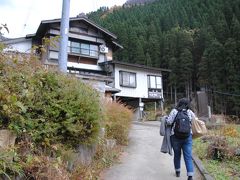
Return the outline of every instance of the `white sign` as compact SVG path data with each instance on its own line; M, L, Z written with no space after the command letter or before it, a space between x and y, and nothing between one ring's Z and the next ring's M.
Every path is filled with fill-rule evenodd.
M143 107L144 105L143 101L142 103L141 101L139 104L140 107Z

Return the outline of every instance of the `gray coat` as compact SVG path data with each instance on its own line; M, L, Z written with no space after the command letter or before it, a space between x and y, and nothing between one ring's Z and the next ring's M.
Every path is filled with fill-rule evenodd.
M172 147L170 138L171 134L171 125L167 125L166 121L168 117L166 116L164 116L161 121L160 130L160 135L164 136L163 139L161 149L160 151L164 153L169 153L167 154L173 155L172 151Z

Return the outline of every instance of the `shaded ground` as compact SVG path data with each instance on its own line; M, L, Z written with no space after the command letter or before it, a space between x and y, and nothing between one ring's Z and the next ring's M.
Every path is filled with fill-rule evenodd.
M115 165L109 169L102 173L101 179L104 180L161 180L159 179L168 180L180 180L187 179L185 167L183 160L182 161L182 169L180 178L176 178L175 176L173 164L173 156L166 154L161 153L160 149L162 141L162 138L159 134L159 128L155 125L159 126L159 122L149 122L153 124L147 125L137 124L133 124L130 134L130 141L129 145L126 149L121 158L121 162ZM200 174L195 167L195 174L194 179L201 179Z

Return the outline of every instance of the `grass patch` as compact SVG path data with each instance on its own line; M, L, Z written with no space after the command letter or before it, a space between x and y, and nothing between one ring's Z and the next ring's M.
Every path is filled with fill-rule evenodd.
M221 180L239 179L240 175L240 156L236 154L236 150L240 148L240 141L239 137L240 131L240 126L234 125L225 125L225 126L219 129L214 129L210 131L209 132L207 136L195 139L194 141L193 148L194 153L201 159L205 168L210 174L214 179ZM209 146L213 144L213 141L215 141L215 147L218 148L223 149L225 153L224 156L218 159L211 158L209 151ZM216 139L221 140L220 138L222 138L222 140L226 140L227 147L220 146L216 147L219 144L216 144ZM218 141L221 145L223 144Z

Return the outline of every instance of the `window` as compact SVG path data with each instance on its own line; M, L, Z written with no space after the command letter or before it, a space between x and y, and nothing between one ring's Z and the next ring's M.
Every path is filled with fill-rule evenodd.
M86 56L94 57L97 58L99 53L98 54L98 49L99 49L97 45L85 43L83 43L72 41L68 41L68 51L69 53L78 54Z
M121 71L119 72L120 80L120 86L131 87L135 88L136 86L136 73Z
M74 53L80 53L80 43L75 42L71 42L71 52Z
M155 89L162 89L162 77L158 76L148 75L148 88Z
M90 44L87 44L81 43L81 54L86 55L90 55Z
M92 56L97 57L98 55L98 48L99 50L98 46L94 45L91 45L90 43L90 56Z

